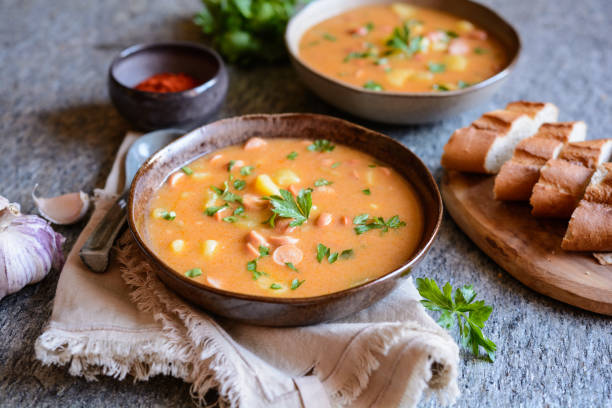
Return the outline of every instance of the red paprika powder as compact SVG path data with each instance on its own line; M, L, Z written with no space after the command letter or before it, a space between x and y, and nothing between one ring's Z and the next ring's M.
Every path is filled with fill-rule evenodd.
M182 73L161 73L152 76L143 81L134 88L141 91L162 93L177 92L182 92L200 85L201 83L189 75Z

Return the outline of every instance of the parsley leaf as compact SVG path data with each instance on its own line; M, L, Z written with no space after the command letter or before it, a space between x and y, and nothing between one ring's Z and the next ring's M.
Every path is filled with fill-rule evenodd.
M230 162L228 164L228 171L231 171L236 162L235 160L230 160Z
M337 252L331 252L331 249L320 243L317 246L317 260L320 264L325 257L328 261L331 264L335 263L339 257L343 259L347 259L353 256L353 249L347 249L342 251L341 253Z
M366 195L371 195L371 192L369 188L365 188L367 189L363 189L362 192Z
M336 41L336 37L328 33L324 33L323 36L324 39L328 41L334 42Z
M298 153L294 151L291 152L291 153L286 156L286 158L290 160L294 160L298 155Z
M202 272L201 268L194 268L185 272L185 276L192 278L203 275L202 274Z
M246 181L237 179L239 180L235 180L233 183L234 188L239 191L245 188L246 184Z
M270 289L277 290L282 288L282 286L276 283L273 283L270 285Z
M246 211L245 210L243 206L239 206L237 207L236 207L233 213L234 216L237 216L242 214Z
M428 70L433 73L441 73L445 71L446 69L446 65L443 63L428 62Z
M333 184L334 183L330 181L323 178L319 178L314 182L314 186L318 187L323 186L325 186Z
M252 273L253 280L256 280L263 275L267 275L267 273L260 271L257 270L257 259L248 262L247 261L246 270ZM261 251L261 246L260 249Z
M338 252L333 252L335 253L331 253L328 257L328 261L331 265L332 264L337 261L339 255Z
M352 257L354 254L354 253L353 249L346 249L341 252L340 257L344 259L348 259Z
M233 223L237 221L237 217L233 216L228 216L221 219L225 222L232 223Z
M167 212L169 211L163 211L161 214L161 218L170 221L174 220L176 217L176 213L173 211Z
M332 168L336 168L341 165L341 162L336 162L332 164L331 167Z
M294 278L291 283L291 290L296 290L299 286L305 282L305 280L300 281L296 278Z
M298 270L293 263L289 262L286 262L285 265L289 268L296 272L300 272Z
M254 168L254 166L243 166L240 171L240 174L244 176L246 176L250 175Z
M353 228L358 236L364 233L373 229L381 229L381 232L384 233L389 231L389 229L397 229L406 225L405 221L401 221L398 215L392 217L385 221L383 217L374 217L368 220L368 214L362 214L354 217L353 223L357 226Z
M220 206L215 206L207 207L205 211L208 216L212 216L222 209L229 206L228 205L226 202L225 204L224 204Z
M185 166L181 167L181 169L185 174L190 176L191 175L193 174L193 170L189 167L188 166Z
M450 88L449 90L448 86L441 84L435 84L432 86L433 90L442 91L450 91Z
M325 152L330 152L334 150L336 146L332 144L329 140L321 139L316 139L318 140L314 140L313 144L310 145L306 148L310 151Z
M495 352L497 348L495 343L483 335L482 330L493 309L491 306L485 305L484 301L474 301L476 295L471 284L455 289L454 300L452 294L452 286L447 282L441 291L434 280L426 278L416 278L418 293L425 299L420 301L426 309L441 312L438 322L441 326L447 329L454 327L454 318L456 318L462 345L470 349L474 355L480 356L480 346L487 352L487 360L491 362L495 361Z
M276 195L264 198L271 202L272 206L272 211L280 217L293 218L289 225L293 227L301 225L308 219L312 205L311 189L301 189L295 199L289 190L280 189L281 196Z
M474 47L474 53L480 55L487 54L488 52L488 50L480 47L476 47L475 49Z
M265 246L261 245L259 247L260 258L269 255L269 248Z
M364 224L367 219L369 218L369 214L365 213L354 217L353 222L356 225Z
M391 48L391 53L395 50L400 51L410 56L419 51L422 51L423 45L423 36L418 36L410 37L410 26L416 23L413 21L405 21L401 27L396 27L393 32L386 45Z
M470 86L471 86L471 84L467 82L460 80L457 83L457 87L460 89L464 89Z
M330 253L330 249L324 245L320 243L317 246L317 260L320 264L323 259L323 258L328 256Z
M380 84L372 80L368 80L363 86L363 88L374 91L382 91L385 89Z

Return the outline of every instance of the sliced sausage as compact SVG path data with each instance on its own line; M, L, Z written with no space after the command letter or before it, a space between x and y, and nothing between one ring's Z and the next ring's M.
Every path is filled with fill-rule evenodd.
M289 263L296 265L300 263L303 258L303 254L301 250L296 246L291 244L287 244L279 247L274 250L273 255L273 260L278 264L283 266Z
M359 172L355 169L354 168L351 172L352 177L353 177L358 180L360 179Z
M391 170L389 168L385 167L379 167L379 168L384 175L386 176L390 176L391 174Z
M316 224L319 227L323 227L329 225L333 221L333 217L332 214L323 212L325 213L321 213L317 219Z
M249 193L245 194L244 194L242 198L243 204L245 208L251 210L258 209L262 209L266 207L269 203L267 200L262 200L259 196L252 194L247 194Z
M480 40L486 40L488 37L487 33L485 31L481 30L474 30L470 32L469 32L467 36L470 38Z
M278 220L275 224L275 229L274 227L275 232L282 234L289 234L294 231L296 227L293 227L289 225L291 221L291 219L280 219L282 220Z
M258 248L261 246L269 246L269 245L266 240L262 235L257 232L253 230L251 230L247 235L245 240L256 248Z
M246 246L247 250L252 256L257 257L260 255L258 248L257 248L250 243L246 243Z
M342 216L340 219L340 223L343 225L349 225L350 221L349 217L347 216Z
M181 171L173 173L168 179L168 184L169 182L170 186L174 187L179 181L181 179L185 176L184 172Z
M276 246L280 246L288 244L292 244L294 245L298 243L299 239L297 238L285 235L280 235L282 236L271 236L269 239L270 243Z
M223 155L221 154L217 154L213 156L212 156L210 160L210 163L213 164L217 162L221 159L222 159Z
M267 143L264 139L256 137L255 137L248 139L244 146L245 151L246 150L252 150L260 148L266 145L267 145Z
M227 210L228 210L227 208L223 208L216 212L213 217L216 221L222 221L222 217L223 219L225 216L223 213Z

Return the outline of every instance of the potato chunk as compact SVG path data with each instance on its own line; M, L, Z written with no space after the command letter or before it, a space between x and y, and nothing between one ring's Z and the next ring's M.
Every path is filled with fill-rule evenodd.
M179 239L172 241L170 245L172 251L176 253L178 253L182 251L183 250L185 246L185 242L183 240Z
M291 184L296 184L300 182L299 176L293 171L289 169L280 169L275 175L275 180L277 184L283 187L287 187Z
M255 189L261 194L266 196L275 195L280 195L279 188L270 177L270 176L266 174L258 175L255 181Z
M414 75L414 70L410 69L394 69L387 73L387 79L393 86L398 87L402 87L409 78Z
M467 65L467 58L462 55L450 55L445 58L445 60L446 68L451 71L463 71L466 69Z
M207 257L212 257L218 245L218 242L214 240L205 240L202 245L203 254Z

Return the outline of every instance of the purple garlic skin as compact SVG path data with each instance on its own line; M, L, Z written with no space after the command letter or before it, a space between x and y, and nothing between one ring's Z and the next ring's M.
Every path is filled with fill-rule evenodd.
M61 234L55 232L47 221L35 215L24 215L20 213L19 204L11 203L5 198L0 195L0 299L7 295L18 291L27 285L38 282L44 278L52 268L60 269L64 262L64 256L62 250L62 245L65 239Z

